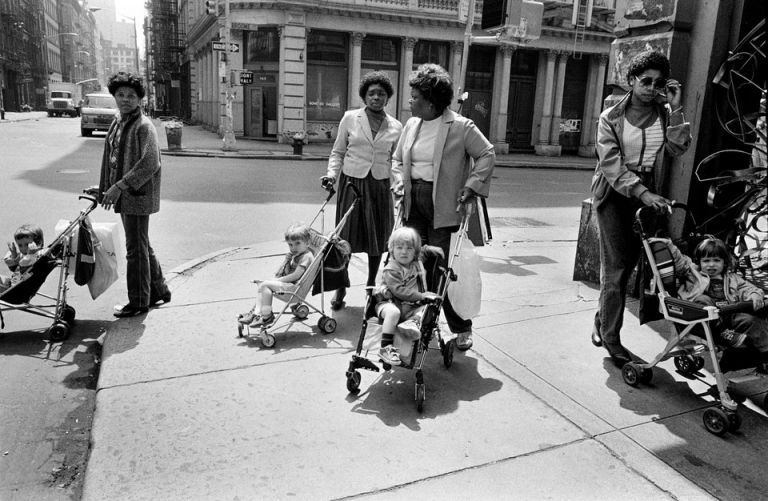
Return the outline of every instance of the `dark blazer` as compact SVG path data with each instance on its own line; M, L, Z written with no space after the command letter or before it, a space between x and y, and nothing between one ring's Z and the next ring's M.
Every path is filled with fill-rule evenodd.
M151 120L140 113L128 120L123 129L116 171L111 174L109 164L109 145L106 140L102 159L99 189L100 196L114 184L122 179L130 187L123 191L115 206L115 212L131 215L147 215L160 211L161 160L157 132ZM107 138L117 126L116 119L110 127Z

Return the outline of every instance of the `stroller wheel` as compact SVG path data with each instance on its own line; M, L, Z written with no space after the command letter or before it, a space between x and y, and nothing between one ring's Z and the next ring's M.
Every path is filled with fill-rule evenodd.
M66 339L69 333L69 328L67 324L63 322L57 322L48 329L48 333L50 340L55 342L62 341Z
M69 325L73 325L76 317L76 312L75 308L65 303L62 310L62 314L61 318Z
M730 425L730 421L725 411L718 407L712 407L705 410L703 416L703 422L705 427L709 432L719 436L724 436Z
M238 337L242 338L243 336L243 331L244 327L242 323L238 322L237 321Z
M627 362L622 368L622 376L626 384L633 386L638 386L641 377L640 374L641 372L638 366L633 362Z
M308 317L310 312L308 306L307 306L303 304L300 304L293 307L293 313L295 317L302 320L307 318Z
M321 331L327 334L330 334L336 331L337 323L335 319L328 317L322 316L318 321L318 326Z
M359 371L354 371L350 372L347 372L347 384L346 382L347 390L351 393L356 393L359 391L359 387L361 382L361 375Z
M673 361L675 366L682 375L688 376L692 375L698 370L697 367L698 363L697 363L696 359L685 355L680 355L674 357ZM695 357L700 358L702 357Z
M443 343L441 339L441 350L443 357L443 363L446 368L450 368L452 365L455 346L455 340L452 340L447 343Z
M653 373L652 369L642 369L640 372L640 381L644 384L648 384L652 381Z
M261 338L261 342L264 347L269 348L273 347L275 345L276 341L275 337L271 334L265 333Z
M425 384L421 383L422 384L416 384L415 391L415 398L417 407L417 411L420 413L423 412L423 407L426 396Z

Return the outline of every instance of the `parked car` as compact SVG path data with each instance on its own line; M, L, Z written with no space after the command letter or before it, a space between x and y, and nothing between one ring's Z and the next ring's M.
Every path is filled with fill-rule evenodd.
M86 95L83 101L81 112L81 135L86 137L91 136L93 131L107 131L118 112L114 97L107 93L95 93Z

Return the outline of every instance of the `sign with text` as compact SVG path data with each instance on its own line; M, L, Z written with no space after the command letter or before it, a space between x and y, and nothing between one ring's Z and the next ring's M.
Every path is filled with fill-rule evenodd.
M253 83L254 75L252 72L241 72L240 75L240 83L241 85L246 84L251 84Z
M221 41L212 41L212 49L218 51L225 51L226 47L225 42ZM239 52L240 48L239 43L230 42L229 46L231 47L229 51L235 53Z

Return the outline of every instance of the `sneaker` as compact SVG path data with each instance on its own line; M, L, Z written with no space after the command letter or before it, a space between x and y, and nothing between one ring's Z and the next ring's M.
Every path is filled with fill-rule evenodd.
M238 317L238 322L242 324L246 324L247 325L252 323L260 316L251 311L245 313L241 313Z
M392 345L388 345L380 348L379 355L380 360L385 363L394 366L398 366L402 364L399 354L396 348Z
M266 316L262 316L256 315L255 319L249 324L249 327L259 328L257 327L265 328L271 325L275 321L275 317L274 313L270 313L270 314Z
M402 322L397 326L400 333L401 334L409 339L416 340L421 336L421 329L418 320L414 319L410 319Z
M747 337L746 334L736 332L732 329L726 329L718 335L716 341L720 344L732 348L738 348L742 346Z
M473 344L472 336L472 332L470 329L469 331L459 332L457 335L456 347L461 351L465 351L470 349Z

